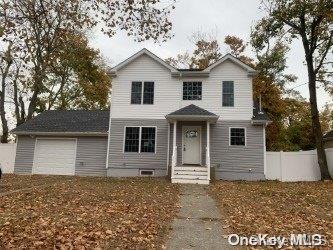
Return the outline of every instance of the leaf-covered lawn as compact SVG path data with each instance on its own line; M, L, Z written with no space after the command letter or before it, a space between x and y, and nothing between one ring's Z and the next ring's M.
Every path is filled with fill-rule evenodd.
M294 183L268 182L234 182L218 181L210 186L210 194L214 197L218 204L224 217L226 218L231 233L235 233L248 236L260 233L266 233L272 236L284 236L289 237L291 233L305 233L310 234L319 233L326 236L329 242L329 246L333 248L333 182L310 182Z
M81 178L75 177L69 178L57 177L58 180L50 185L24 192L20 192L0 197L0 248L38 248L43 249L48 248L81 249L83 245L87 248L117 248L121 249L132 248L161 248L164 243L165 237L168 232L169 224L177 212L179 191L177 185L173 185L166 180L162 179L135 178L130 179L96 178Z
M42 185L50 185L60 180L68 179L72 178L65 176L61 177L57 176L48 176L28 175L27 175L4 174L0 182L0 194L2 193L9 192L21 189L25 189Z

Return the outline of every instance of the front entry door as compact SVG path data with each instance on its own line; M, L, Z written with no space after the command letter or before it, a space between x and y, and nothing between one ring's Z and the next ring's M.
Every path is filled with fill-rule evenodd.
M182 133L183 138L182 142L183 164L201 164L201 127L195 126L183 126Z

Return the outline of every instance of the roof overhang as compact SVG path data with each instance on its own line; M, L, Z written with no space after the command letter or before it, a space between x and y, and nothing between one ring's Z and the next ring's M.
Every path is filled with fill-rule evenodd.
M255 76L257 73L257 71L240 60L234 56L230 54L227 54L220 59L203 70L205 72L209 72L214 68L222 63L227 60L229 60L238 65L242 68L247 71L249 77L250 76Z
M148 50L144 48L125 60L120 63L116 66L112 68L109 74L112 77L116 77L118 71L142 55L146 55L148 56L166 68L170 70L172 77L209 77L211 70L227 60L231 61L242 68L247 71L248 75L252 77L256 75L257 71L237 58L230 54L225 55L220 59L206 68L202 70L195 70L181 71L175 68L167 63L162 59L153 53Z
M209 77L209 72L203 71L179 71L177 72L173 72L170 74L174 77Z
M273 122L269 120L251 120L251 124L254 125L262 125L266 126L271 123Z
M212 123L216 123L219 118L219 116L215 116L199 115L169 115L165 116L167 120L171 122L178 121L207 121Z
M144 48L122 62L118 64L118 65L112 68L109 74L112 77L116 77L118 71L139 57L143 55L147 55L148 56L166 68L170 70L171 74L179 72L178 71L178 70L167 63L164 60L157 56L155 54Z
M20 131L16 131L18 132L13 131L14 134L19 135L39 136L108 136L108 133L106 132L42 132Z

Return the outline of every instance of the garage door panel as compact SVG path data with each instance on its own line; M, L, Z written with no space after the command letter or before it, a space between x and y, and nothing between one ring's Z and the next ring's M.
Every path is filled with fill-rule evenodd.
M34 161L33 174L42 174L65 175L74 175L75 171L76 145L76 139L37 139L36 142Z

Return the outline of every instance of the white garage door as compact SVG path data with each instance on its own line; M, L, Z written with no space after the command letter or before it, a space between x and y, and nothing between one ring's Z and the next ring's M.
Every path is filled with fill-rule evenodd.
M75 173L76 144L76 139L38 139L37 137L36 142L33 169L33 174L40 174L63 175L74 175Z

